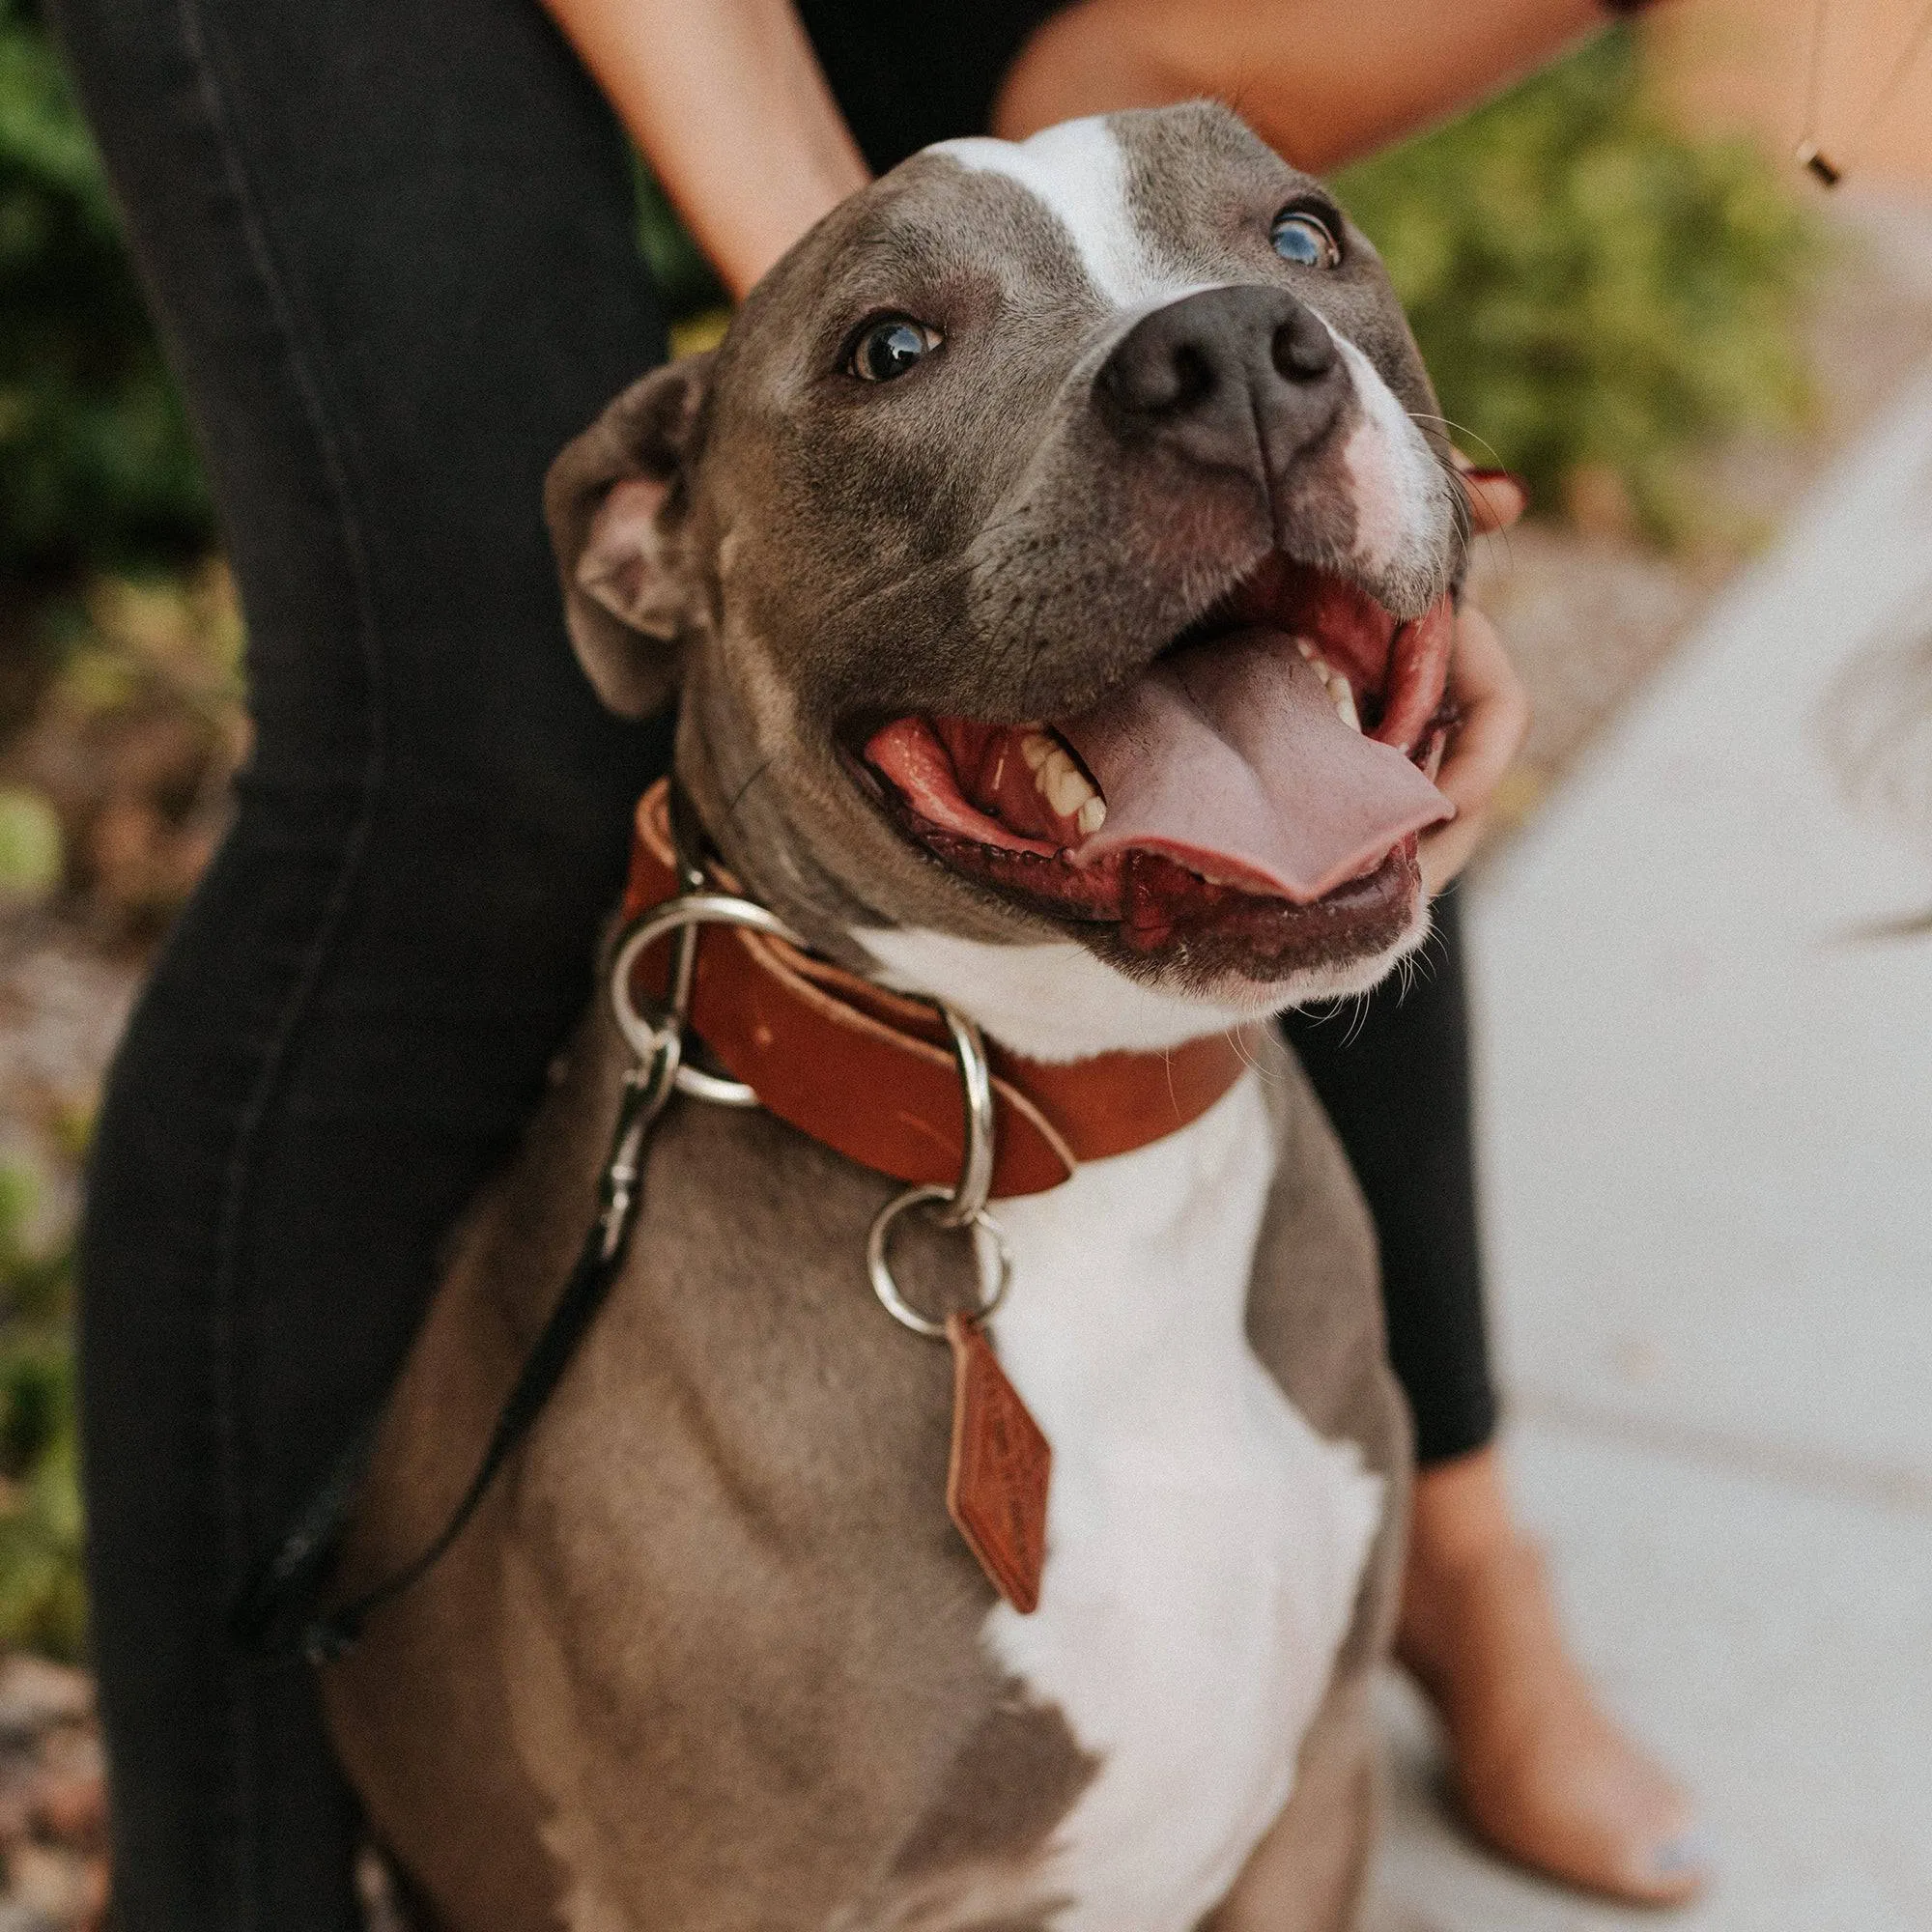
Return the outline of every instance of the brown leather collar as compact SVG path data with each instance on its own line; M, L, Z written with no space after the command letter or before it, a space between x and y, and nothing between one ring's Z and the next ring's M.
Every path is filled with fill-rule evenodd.
M912 1184L954 1185L960 1175L966 1126L959 1071L943 1018L931 1004L892 992L784 943L743 929L701 926L689 1024L723 1068L753 1089L766 1110L856 1162ZM1069 1179L1079 1163L1134 1151L1190 1123L1232 1088L1255 1054L1246 1028L1204 1037L1166 1052L1110 1052L1063 1065L1028 1060L990 1044L996 1117L994 1198L1040 1193ZM659 781L639 803L623 915L627 921L675 895L679 879L669 827L668 781ZM668 941L641 963L639 980L661 998L668 976ZM739 890L727 875L712 867L724 891Z

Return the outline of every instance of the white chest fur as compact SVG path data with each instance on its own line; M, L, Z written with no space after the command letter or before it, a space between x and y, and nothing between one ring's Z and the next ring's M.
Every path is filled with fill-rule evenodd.
M1253 1250L1275 1156L1258 1077L1251 1073L1192 1126L1138 1151L1087 1166L1052 1194L995 1205L1014 1252L1014 1289L993 1326L1002 1361L1055 1446L1047 1559L1039 1608L1028 1618L1000 1605L987 1628L1000 1660L1062 1712L1101 1767L1056 1838L1049 1885L1072 1902L1054 1921L1066 1932L1186 1932L1222 1897L1289 1796L1299 1743L1321 1699L1381 1509L1381 1488L1352 1446L1324 1441L1297 1413L1248 1346L1243 1325Z

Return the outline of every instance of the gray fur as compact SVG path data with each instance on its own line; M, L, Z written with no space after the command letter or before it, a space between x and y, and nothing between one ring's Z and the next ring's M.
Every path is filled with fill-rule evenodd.
M1045 1849L1096 1769L1062 1716L1005 1675L980 1638L994 1597L943 1510L951 1393L948 1355L883 1318L858 1268L867 1224L894 1187L762 1114L675 1103L655 1135L631 1258L539 1426L448 1558L325 1678L332 1729L377 1833L445 1932L609 1928L1039 1932L1055 1916ZM724 857L754 892L834 956L864 966L852 928L903 923L1012 944L1067 936L1061 925L950 872L892 830L838 753L857 724L913 711L1015 719L1077 709L1138 669L1278 539L1334 545L1315 510L1284 532L1253 478L1188 479L1103 445L1084 398L1117 328L1049 216L1019 188L927 155L835 211L751 296L716 358L647 378L558 463L548 496L574 640L606 698L633 712L682 686L677 766ZM1338 1932L1351 1921L1369 1830L1364 1684L1391 1625L1408 1447L1384 1358L1370 1228L1331 1131L1284 1049L1264 1060L1281 1151L1249 1296L1252 1347L1318 1432L1358 1442L1392 1497L1295 1796L1211 1924L1215 1932ZM350 1591L414 1553L446 1516L583 1236L626 1057L609 1021L593 1013L516 1161L476 1205L388 1412L339 1587ZM1122 117L1139 205L1187 270L1205 279L1276 279L1266 217L1307 185L1220 109ZM883 308L920 314L946 329L948 364L888 397L861 392L838 365L854 320ZM1429 393L1378 267L1363 243L1322 299L1406 401ZM928 1308L973 1297L967 1247L911 1222L896 1251L902 1277ZM611 554L611 493L634 478L650 492ZM1297 485L1321 499L1320 456Z

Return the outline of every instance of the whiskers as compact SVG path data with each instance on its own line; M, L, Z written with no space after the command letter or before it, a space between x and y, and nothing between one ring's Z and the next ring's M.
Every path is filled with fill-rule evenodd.
M1367 1021L1373 997L1373 989L1312 1002L1298 1009L1301 1016L1316 1028L1324 1028L1335 1022L1343 1023L1344 1031L1341 1046L1345 1050L1355 1042Z
M1246 1037L1249 1030L1246 1026L1235 1025L1226 1029L1226 1036L1243 1065L1265 1079L1273 1077L1273 1070L1265 1065L1260 1057L1249 1045Z
M1313 1002L1298 1010L1311 1025L1319 1028L1337 1023L1343 1027L1342 1050L1351 1047L1364 1032L1377 1000L1389 998L1399 1007L1419 983L1433 982L1439 971L1446 944L1434 924L1419 945L1394 962L1382 980L1362 991Z
M1451 431L1463 443L1473 447L1488 460L1490 466L1500 470L1507 468L1494 446L1468 427L1444 416L1411 410L1407 414L1417 423L1435 425L1446 433ZM1484 486L1464 472L1461 478L1463 488L1455 493L1454 515L1461 560L1472 555L1475 533L1471 526L1468 497L1483 498ZM1513 568L1515 564L1507 527L1482 533L1493 541L1499 541L1504 553L1504 568Z
M1421 943L1398 961L1396 971L1399 978L1398 1004L1405 1000L1418 981L1434 982L1446 953L1446 943L1439 927L1433 922Z

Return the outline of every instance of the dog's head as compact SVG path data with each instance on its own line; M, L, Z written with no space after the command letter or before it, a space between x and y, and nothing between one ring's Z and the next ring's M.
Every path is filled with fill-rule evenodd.
M1425 374L1378 259L1318 183L1287 166L1225 109L1203 104L1065 125L1021 145L971 139L926 151L834 211L753 292L719 350L645 378L557 461L548 494L575 641L597 690L618 710L640 715L683 689L678 768L732 868L818 946L904 985L950 999L1020 1049L1057 1055L1175 1040L1244 1014L1371 985L1426 929L1414 838L1450 811L1421 768L1439 751L1461 506Z

